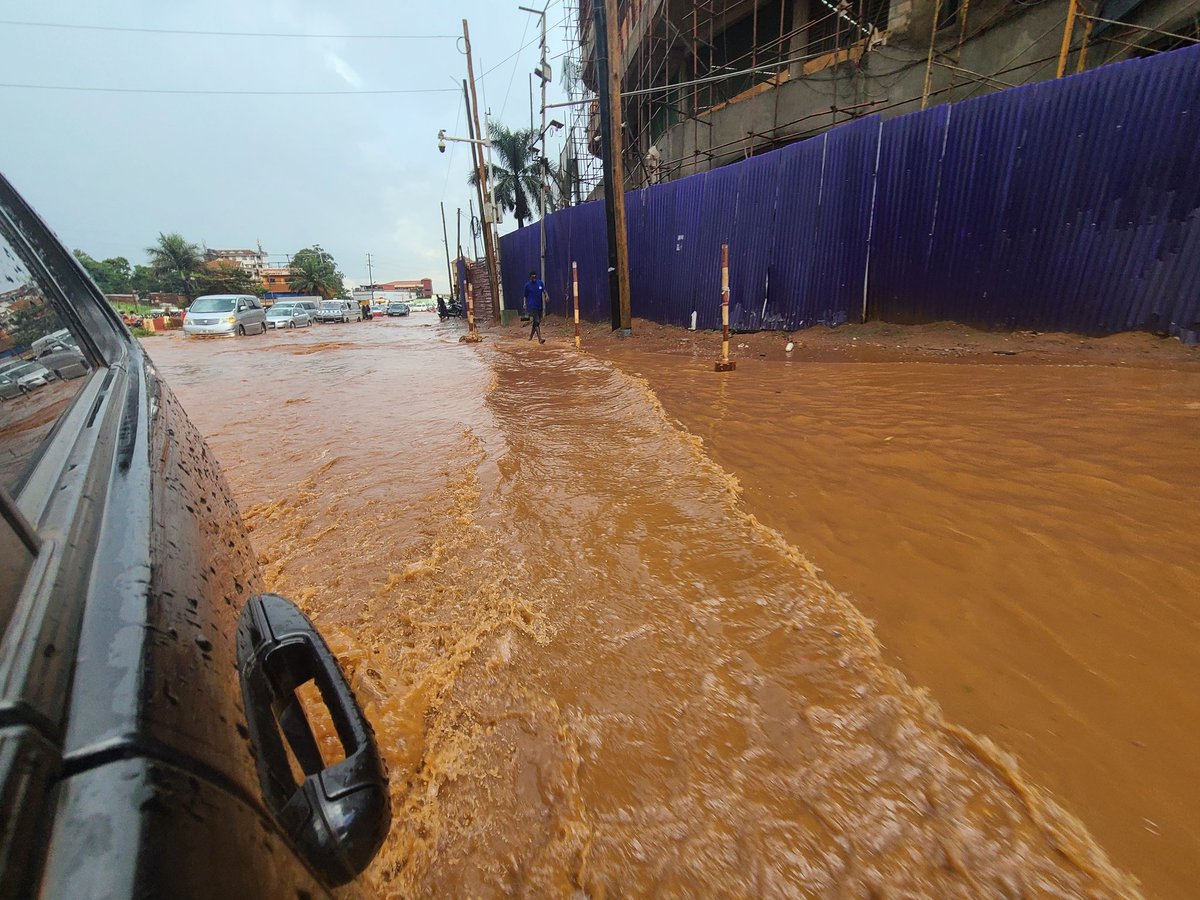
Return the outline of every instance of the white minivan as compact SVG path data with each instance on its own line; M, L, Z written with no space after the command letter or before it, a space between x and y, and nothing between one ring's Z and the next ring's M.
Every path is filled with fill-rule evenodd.
M186 335L244 335L248 333L263 334L267 329L265 310L257 297L250 295L207 295L196 298L186 312L183 329Z

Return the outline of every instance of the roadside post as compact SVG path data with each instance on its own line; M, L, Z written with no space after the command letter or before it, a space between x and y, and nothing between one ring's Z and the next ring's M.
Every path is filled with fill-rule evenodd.
M720 372L734 371L736 367L736 362L730 360L729 355L730 338L729 323L729 285L728 262L728 244L722 244L721 253L721 283L723 339L722 344L722 357L715 365L715 371Z
M473 286L468 279L466 287L467 291L467 311L468 333L459 340L469 343L477 343L482 341L482 336L477 333L475 320L474 307Z
M572 263L572 281L575 337L575 345L577 350L581 348L580 315L579 310L578 278L577 269L577 264L574 260Z

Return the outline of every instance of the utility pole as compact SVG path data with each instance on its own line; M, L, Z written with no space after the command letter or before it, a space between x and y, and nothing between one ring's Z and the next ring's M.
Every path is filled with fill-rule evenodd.
M453 279L450 261L449 249L445 215L444 202L440 202L442 224L443 228L443 240L446 257L449 290L453 297Z
M373 276L372 261L372 255L369 251L366 255L369 277L371 298L372 308L374 305L374 290L375 288Z
M456 211L456 255L455 260L462 259L463 251L461 237L461 206ZM457 297L457 283L452 279L451 287L452 295L452 299Z
M617 0L597 0L593 4L598 86L600 95L602 155L606 202L612 329L631 335L630 291L623 182L620 54L617 35Z
M536 74L541 82L541 119L539 171L539 277L546 278L545 259L546 151L546 99L547 83L550 77L549 63L546 57L547 50L546 31L546 11L520 6L519 9L540 16L540 61Z
M477 176L479 180L482 208L484 247L487 261L492 298L493 312L499 321L502 307L497 256L491 222L495 214L489 211L490 205L490 192L487 187L487 173L484 165L482 147L480 147L477 159ZM479 140L484 140L482 129L480 123L477 96L473 68L473 61L467 20L463 18L462 24L470 90L469 111L468 119L473 120L475 135Z
M473 200L469 198L470 227L473 253L472 260L474 261L478 259L478 246L475 231L475 225L476 219L473 206Z

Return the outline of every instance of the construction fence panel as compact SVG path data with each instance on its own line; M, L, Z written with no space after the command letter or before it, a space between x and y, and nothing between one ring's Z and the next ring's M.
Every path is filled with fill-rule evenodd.
M869 316L895 322L914 322L925 312L918 313L910 299L918 295L931 267L930 249L941 174L941 164L951 106L940 106L922 113L904 115L884 122L877 171L876 198L871 232L868 295Z
M736 260L730 271L730 304L731 328L742 330L782 327L783 323L767 320L767 287L769 266L775 243L776 209L779 190L778 179L781 151L774 151L748 160L739 166L727 168L738 175L736 203L728 236L731 260Z
M1200 53L1200 46L1117 64L1056 81L1026 86L956 104L942 112L942 151L921 168L921 150L936 146L935 109L885 122L867 309L870 317L900 322L953 320L986 327L1062 330L1099 334L1142 328L1196 340L1200 312ZM888 236L890 228L909 235Z
M827 136L822 136L791 145L780 150L777 208L775 212L776 232L768 270L767 308L782 328L791 329L808 327L819 323L836 324L845 319L833 314L825 299L813 292L819 262L816 257L818 232L820 226L824 166Z
M696 311L700 328L719 325L719 246L730 244L731 310L734 328L796 328L869 319L903 322L954 320L986 327L1056 329L1093 333L1146 329L1200 340L1200 47L1191 47L891 119L865 118L757 158L627 194L633 314L655 321L687 326ZM570 259L580 262L581 310L589 319L609 318L605 214L602 200L561 211L548 218L547 285L569 285ZM528 272L530 247L536 259L536 226L529 237L506 236L505 283Z
M504 304L506 309L521 309L523 301L525 284L528 278L528 273L538 268L540 247L538 227L534 225L519 229L501 237L499 243Z

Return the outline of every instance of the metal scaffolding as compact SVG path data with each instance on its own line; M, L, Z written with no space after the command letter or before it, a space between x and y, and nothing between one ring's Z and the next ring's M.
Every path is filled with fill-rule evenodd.
M968 97L982 91L1000 90L1047 77L1054 69L1034 50L1045 37L1063 28L1061 17L1043 34L1029 39L991 72L978 71L964 56L964 47L998 25L1025 12L1030 4L977 0L933 0L922 33L889 31L892 0L617 0L619 64L622 72L622 121L627 187L642 187L736 159L765 152L861 116ZM578 172L575 202L594 193L600 179L592 4L603 0L570 0L566 30L570 131L567 146ZM714 114L726 106L771 91L776 98L769 111L737 140L714 140ZM831 102L817 112L780 109L780 86L800 79L825 86ZM1080 17L1089 22L1088 31L1069 49L1078 53L1076 71L1084 69L1086 47L1096 45L1089 23L1108 21L1094 16L1095 0L1072 0L1082 6ZM917 66L925 70L924 86L897 96L889 90L891 78ZM1196 41L1194 25L1181 34L1146 28L1180 43ZM669 159L667 135L678 135L683 126L687 139L672 141L679 156ZM1114 44L1128 35L1098 38ZM872 54L880 54L874 66L867 66Z

